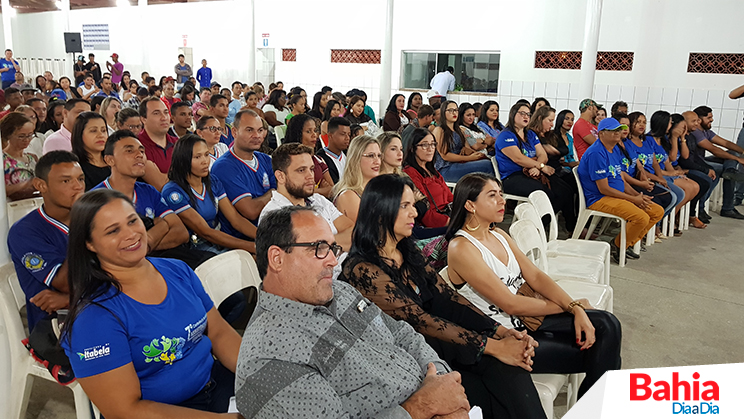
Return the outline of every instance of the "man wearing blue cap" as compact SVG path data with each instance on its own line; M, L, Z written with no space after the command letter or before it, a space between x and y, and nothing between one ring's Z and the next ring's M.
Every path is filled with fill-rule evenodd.
M664 208L652 202L652 197L637 192L622 179L622 172L625 156L617 146L622 140L621 131L629 128L625 125L621 125L615 118L606 118L599 123L598 129L599 141L594 142L585 152L579 164L578 173L586 200L586 205L590 209L616 215L626 220L626 256L637 260L640 256L631 249L663 216ZM617 263L619 259L620 234L611 243L611 255Z

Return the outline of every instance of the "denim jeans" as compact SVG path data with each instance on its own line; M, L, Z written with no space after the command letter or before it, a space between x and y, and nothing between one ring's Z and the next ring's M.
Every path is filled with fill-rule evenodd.
M691 214L694 216L698 216L700 214L699 210L704 210L704 206L713 189L717 186L719 179L718 177L714 180L709 177L707 173L695 170L690 170L688 173L688 177L694 180L700 184L702 193L697 203L697 207L693 208L691 205ZM704 187L702 182L705 182L707 185L707 189Z
M495 176L491 159L483 159L481 160L457 163L451 163L447 166L443 167L439 170L440 174L442 175L446 182L457 182L462 177L471 173L480 172Z
M723 201L721 211L734 210L734 184L731 180L723 179ZM710 160L714 158L705 158L716 173L717 179L720 177L724 170L730 169L734 169L738 166L738 161L727 159L729 160L720 161ZM701 200L701 206L709 198L713 188L708 193L704 200Z

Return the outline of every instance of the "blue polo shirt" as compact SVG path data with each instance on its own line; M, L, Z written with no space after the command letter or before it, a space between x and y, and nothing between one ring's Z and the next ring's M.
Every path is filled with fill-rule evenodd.
M28 300L40 292L48 289L52 289L51 284L54 277L66 258L68 243L68 227L45 213L42 207L28 214L14 224L10 229L7 240L8 246L18 279L26 297L26 308L28 319L29 330L33 330L34 326L48 314Z
M215 176L210 177L212 195L214 199L210 198L209 194L204 187L201 195L192 188L190 188L195 198L195 206L192 206L189 196L182 188L173 181L169 182L163 187L162 196L171 210L178 214L189 209L194 209L207 223L211 228L216 229L218 228L225 233L233 235L233 230L227 221L219 211L219 201L227 197L221 182ZM189 230L190 235L194 232Z
M133 201L137 214L144 218L153 219L157 217L163 218L168 215L173 213L166 203L159 191L149 184L141 182L135 182ZM108 178L93 188L92 190L103 188L113 189Z
M587 208L603 197L596 184L597 180L607 179L609 186L619 191L624 191L625 187L622 177L622 173L624 165L623 159L626 159L619 147L615 146L612 152L608 152L602 142L598 140L587 148L581 159L578 170L579 179L583 189L586 200Z
M8 60L3 57L0 61L0 68L8 68L9 70L0 74L0 81L14 81L16 72L15 68L13 64L14 63L18 66L18 62L15 60Z
M228 147L232 147L232 145L234 141L233 133L232 132L232 128L230 124L226 123L226 134L225 132L221 133L220 142L225 143Z
M648 173L655 174L655 171L653 167L653 159L655 159L656 150L655 146L656 144L652 137L650 140L645 140L640 148L637 146L629 139L624 142L626 148L630 153L631 149L637 156L638 160Z
M212 75L212 70L207 67L201 67L197 72L196 79L199 83L200 88L206 87L210 87L211 83Z
M504 129L499 135L495 143L495 156L497 160L501 180L516 172L521 172L523 168L512 160L501 151L505 148L512 146L520 147L521 153L528 157L532 158L536 157L536 151L535 146L541 143L534 132L530 130L526 130L526 142L520 146L518 139L515 133L509 129Z
M253 157L259 162L255 170L244 161L235 155L234 150L230 148L229 152L217 159L211 170L213 177L217 177L221 182L228 197L233 205L242 199L248 197L253 198L257 198L265 194L271 189L276 189L276 179L272 170L271 157L261 152L254 152Z
M104 373L128 364L132 363L140 382L142 399L169 404L180 403L194 396L209 382L213 363L211 341L204 333L207 327L207 313L214 305L195 273L182 261L171 259L147 258L163 278L167 286L166 298L160 304L143 304L110 286L94 303L83 308L74 322L69 341L65 333L60 341L77 377L88 377ZM158 278L150 278L154 283Z

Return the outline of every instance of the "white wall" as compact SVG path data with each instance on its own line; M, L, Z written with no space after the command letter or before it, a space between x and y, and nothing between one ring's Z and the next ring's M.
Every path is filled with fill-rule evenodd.
M744 52L744 27L740 24L744 3L740 0L716 0L702 4L696 0L604 0L599 50L636 52L632 72L597 71L594 98L608 106L619 98L630 103L632 109L650 113L661 107L673 112L684 110L705 103L716 110L714 127L730 139L741 126L744 101L729 101L727 91L744 83L742 76L686 73L689 52ZM586 0L487 0L396 0L393 46L392 89L399 89L401 55L404 50L444 51L501 51L499 102L505 109L520 97L547 96L556 108L577 108L580 71L534 69L534 50L582 50ZM380 65L330 63L330 49L382 49L384 37L385 0L284 0L279 8L272 0L256 0L256 36L260 43L262 33L271 33L270 46L276 50L276 78L287 86L302 85L310 95L325 84L343 92L357 86L368 93L371 106L378 110ZM248 0L146 6L144 13L138 7L77 10L70 12L70 31L80 31L83 23L110 23L112 51L95 52L100 63L112 52L118 52L124 65L137 79L143 69L155 76L171 74L182 38L186 34L196 62L206 56L217 80L224 84L237 80L252 82L254 78L246 73L250 13ZM49 58L64 58L62 12L17 15L13 29L16 55ZM281 62L281 48L297 48L297 62ZM486 101L488 96L464 94L455 96L461 101Z

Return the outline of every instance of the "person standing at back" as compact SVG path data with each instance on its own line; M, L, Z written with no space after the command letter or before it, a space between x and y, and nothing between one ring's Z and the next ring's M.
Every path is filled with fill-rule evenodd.
M199 82L200 90L204 88L209 88L211 83L212 76L212 72L211 68L207 67L207 60L203 58L201 62L202 66L197 72L196 79Z
M111 57L113 61L113 64L107 61L106 64L107 68L111 73L111 82L115 85L120 84L124 72L123 68L124 68L123 64L118 61L119 57L118 53L112 53Z
M95 84L98 85L102 79L102 75L100 67L95 61L95 55L91 52L88 57L89 57L89 61L84 68L86 73L90 73L93 77Z
M176 74L177 87L180 89L183 85L193 73L191 68L189 64L185 62L185 57L183 54L179 54L178 57L179 63L175 65L174 70Z
M12 54L12 50L6 48L5 53L5 58L0 59L0 79L2 82L2 90L6 89L15 82L15 76L16 72L21 72L20 67L18 62L13 58Z
M446 100L446 96L449 91L455 91L455 83L454 68L450 65L446 70L436 74L432 79L430 83L430 87L434 90L439 93L442 102Z

